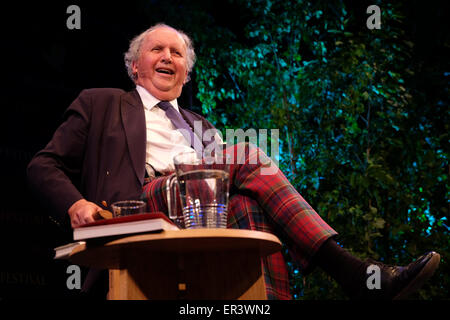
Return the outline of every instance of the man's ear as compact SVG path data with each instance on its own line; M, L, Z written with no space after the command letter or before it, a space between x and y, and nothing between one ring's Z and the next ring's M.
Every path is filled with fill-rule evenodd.
M185 78L183 82L183 86L184 85L188 82L190 81L189 73L190 72L186 71Z
M138 76L138 70L137 63L136 61L132 61L132 65L131 63L133 74L135 77L136 79Z

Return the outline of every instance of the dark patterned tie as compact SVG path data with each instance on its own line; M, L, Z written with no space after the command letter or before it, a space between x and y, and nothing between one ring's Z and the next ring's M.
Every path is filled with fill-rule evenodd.
M180 113L172 106L170 102L166 101L162 101L157 104L163 110L164 110L167 116L175 127L177 129L184 129L180 131L186 139L191 145L197 153L202 154L203 145L201 141L198 136L194 133L192 129L184 119Z

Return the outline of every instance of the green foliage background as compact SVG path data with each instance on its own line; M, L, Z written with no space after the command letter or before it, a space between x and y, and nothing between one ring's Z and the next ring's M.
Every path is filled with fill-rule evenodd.
M188 18L182 18L167 8L167 22L188 31L194 40L198 57L193 77L196 85L195 93L204 114L220 129L234 128L279 129L281 150L280 167L295 187L326 221L340 233L339 242L360 258L372 257L390 264L405 264L428 250L438 251L442 257L439 271L413 299L448 299L449 277L449 156L448 61L437 53L436 64L425 64L415 50L415 44L405 22L406 5L395 5L381 1L353 6L343 1L236 0L227 2L235 14L227 23L218 23L206 11L205 3L195 3L183 8ZM346 299L336 284L318 269L306 277L289 259L292 289L295 299ZM368 15L365 11L369 4L378 4L382 12L380 30L370 30L365 26ZM448 35L440 46L448 51Z

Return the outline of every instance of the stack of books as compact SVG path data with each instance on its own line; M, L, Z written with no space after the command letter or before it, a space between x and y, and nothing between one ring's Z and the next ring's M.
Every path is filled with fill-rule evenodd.
M73 231L73 237L76 242L55 248L55 259L61 259L68 258L73 249L80 244L84 244L86 240L90 239L139 233L152 232L161 232L165 230L180 230L164 213L158 212L154 212L152 213L145 213L125 216L108 219L103 219L77 227Z

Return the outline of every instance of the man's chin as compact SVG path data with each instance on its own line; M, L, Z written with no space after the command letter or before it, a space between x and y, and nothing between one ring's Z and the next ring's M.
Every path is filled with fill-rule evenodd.
M169 101L173 100L179 97L181 93L181 88L165 87L155 87L147 89L154 97L160 100Z

